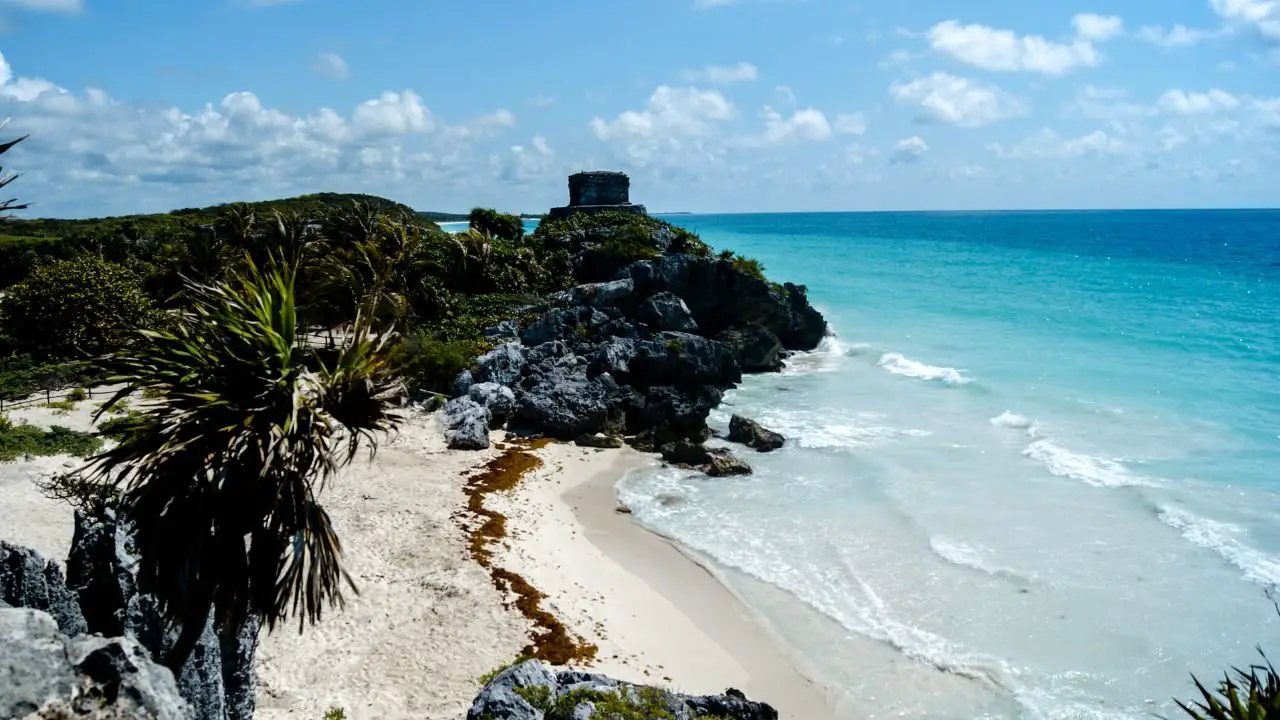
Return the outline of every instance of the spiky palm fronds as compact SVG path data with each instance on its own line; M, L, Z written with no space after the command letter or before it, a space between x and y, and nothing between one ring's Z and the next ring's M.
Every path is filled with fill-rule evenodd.
M1178 706L1195 720L1265 720L1269 718L1280 718L1280 679L1270 661L1262 654L1265 665L1251 665L1247 670L1233 668L1232 673L1225 676L1213 693L1198 680L1192 677L1201 696L1201 700L1187 704L1177 700Z
M354 587L341 564L342 545L316 495L363 443L373 452L378 435L399 423L394 404L402 389L387 363L389 332L375 340L367 319L359 318L327 364L309 351L299 331L294 296L295 267L272 263L262 270L249 258L245 269L216 284L191 286L191 309L172 331L146 331L148 342L111 360L124 393L142 387L160 394L123 443L91 459L86 475L120 490L122 509L135 528L139 585L161 601L167 618L183 629L168 665L180 669L213 608L221 622L237 625L252 614L272 626L295 615L301 631L306 621L317 622L326 606L341 606L343 586Z
M26 209L30 205L26 203L18 203L16 198L9 199L0 201L0 213L4 213L8 211ZM24 135L13 140L0 143L0 155L6 153L19 143L26 139L29 136ZM0 188L4 188L17 178L18 174L13 174L6 176L0 175ZM7 119L0 123L0 130L8 124ZM0 218L6 217L0 214Z

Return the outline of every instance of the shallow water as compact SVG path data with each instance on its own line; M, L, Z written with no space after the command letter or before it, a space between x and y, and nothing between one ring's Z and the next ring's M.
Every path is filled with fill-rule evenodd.
M1280 212L1182 212L825 214L672 217L710 242L761 259L772 277L806 284L838 334L816 351L793 358L784 374L750 377L711 419L724 428L732 411L753 417L791 439L782 452L748 456L757 473L748 479L711 480L669 470L626 479L620 489L639 521L678 539L726 568L727 580L789 640L803 662L841 694L843 713L857 717L1133 718L1176 713L1170 698L1191 696L1190 672L1212 681L1226 668L1258 660L1255 647L1280 648L1280 625L1270 595L1280 571Z

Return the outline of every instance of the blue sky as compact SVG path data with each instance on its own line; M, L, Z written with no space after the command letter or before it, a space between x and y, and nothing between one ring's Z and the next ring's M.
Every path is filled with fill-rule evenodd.
M320 191L370 192L425 209L464 211L476 204L532 213L566 201L565 174L583 168L623 169L632 176L633 199L654 209L714 212L900 209L1276 206L1280 195L1280 0L1064 0L901 0L891 3L830 0L483 0L473 3L307 0L0 0L0 115L11 118L3 133L32 135L4 158L5 171L23 174L8 190L34 203L29 215L83 216L150 211Z

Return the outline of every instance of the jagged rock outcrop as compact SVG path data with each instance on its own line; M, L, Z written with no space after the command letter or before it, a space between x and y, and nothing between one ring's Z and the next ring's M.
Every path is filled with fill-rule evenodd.
M59 630L66 635L73 636L88 632L88 626L76 595L69 590L60 568L55 562L49 561L31 549L0 541L0 601L12 607L28 608L47 612L56 622Z
M624 446L622 439L618 437L601 434L591 434L580 436L574 440L575 444L581 447L586 447L604 449L613 449L620 448Z
M128 551L128 531L109 509L98 515L92 516L76 512L72 547L68 557L68 573L81 606L93 609L86 618L90 633L123 635L140 643L157 663L167 655L175 643L179 629L165 626L156 598L139 592L134 574L135 560ZM196 720L251 720L254 708L254 687L253 663L257 645L258 624L255 619L238 628L220 627L211 616L195 649L177 679L178 690L190 706L190 717Z
M151 660L147 651L136 641L128 637L105 638L93 635L68 636L60 631L54 619L46 613L34 609L0 607L0 718L59 718L93 720L185 720L196 717L181 695L169 670Z
M633 708L636 717L670 717L674 720L693 720L704 717L713 717L725 720L777 720L779 714L768 704L749 701L741 692L731 689L720 695L700 696L682 695L658 688L621 682L603 675L571 671L554 673L537 660L529 660L502 671L486 685L475 699L467 715L467 720L542 720L550 715L578 720L606 720L605 712L621 707Z
M755 421L736 414L730 418L728 440L748 446L760 452L769 452L782 448L785 444L785 437L778 433L765 428Z
M726 260L678 253L688 242L667 226L653 225L648 243L664 255L626 265L613 280L580 285L550 296L538 314L519 328L519 342L507 342L482 356L454 382L456 399L445 406L450 447L488 447L487 437L480 434L480 408L486 409L485 427L503 427L570 441L583 436L631 437L631 446L653 452L677 438L700 443L710 435L705 420L727 390L741 381L743 373L781 370L785 350L812 350L826 333L825 319L810 306L803 287L773 285ZM589 230L573 230L547 241L550 246L561 245L579 260L620 229L603 227ZM742 472L746 464L724 458L704 463L709 472ZM485 336L511 338L518 329L506 322ZM492 385L510 387L514 400L508 412L505 398Z

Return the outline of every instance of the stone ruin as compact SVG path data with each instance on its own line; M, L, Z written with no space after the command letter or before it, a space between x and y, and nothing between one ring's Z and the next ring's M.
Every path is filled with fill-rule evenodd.
M641 214L647 214L646 206L630 203L629 198L629 178L625 173L613 171L586 171L569 176L568 180L570 197L569 205L550 209L548 218L555 219L567 217L575 213L593 214L602 212L613 211Z

